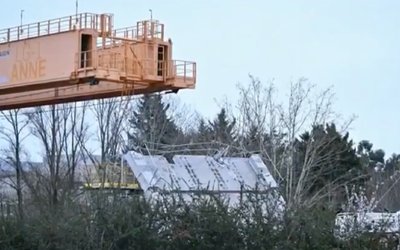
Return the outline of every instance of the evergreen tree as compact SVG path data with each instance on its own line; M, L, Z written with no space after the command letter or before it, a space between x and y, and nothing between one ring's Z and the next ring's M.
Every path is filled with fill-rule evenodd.
M349 139L349 133L343 135L338 132L334 124L327 124L326 126L320 125L314 126L311 132L307 132L301 135L296 145L297 151L297 166L303 166L306 164L312 164L311 172L307 181L309 182L309 192L311 195L323 188L327 188L332 183L339 185L364 184L366 178L358 179L366 173L364 172L360 160L356 155L356 151L353 147L353 141ZM302 172L300 168L298 172ZM314 162L310 163L311 159Z
M392 154L392 156L386 161L385 166L385 171L392 173L397 170L400 170L400 154Z
M139 99L136 111L134 111L132 117L129 122L130 122L131 131L128 133L129 145L130 149L138 150L145 154L152 153L156 153L166 145L174 144L177 142L177 138L182 134L172 119L168 114L169 105L164 103L163 103L161 94L155 94L153 95L144 95Z
M367 140L363 140L361 141L360 141L357 147L357 153L360 154L367 154L372 151L373 144Z
M247 133L243 136L242 137L242 146L247 150L245 151L255 152L259 152L261 149L264 143L265 139L266 136L259 131L259 128L254 125L250 125L250 127Z
M211 122L209 122L210 127L211 131L211 139L218 142L225 144L229 144L230 145L234 143L236 139L235 132L234 130L236 122L234 119L231 122L229 119L224 108L223 107L219 113L218 113L216 118Z
M199 142L209 142L212 140L211 129L203 118L199 122L199 124L197 130L196 141Z
M212 147L213 149L212 140L211 129L207 122L202 118L201 117L198 124L191 133L187 134L186 135L187 142L190 144L187 149L186 152L190 152L190 154L197 154L199 155L210 154L213 152Z
M384 158L385 156L385 152L381 149L373 150L373 144L367 140L363 140L361 141L360 141L357 147L357 153L359 156L363 166L371 171L373 171L377 168L379 169L383 169L385 162Z

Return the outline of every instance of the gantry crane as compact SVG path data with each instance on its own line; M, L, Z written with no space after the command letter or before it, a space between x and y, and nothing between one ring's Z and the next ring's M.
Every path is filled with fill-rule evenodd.
M135 26L121 29L113 29L113 14L105 14L83 13L75 15L0 30L0 110L29 107L121 96L167 91L175 92L182 89L195 87L196 79L196 64L193 62L172 60L172 41L164 38L164 25L156 20L139 21Z

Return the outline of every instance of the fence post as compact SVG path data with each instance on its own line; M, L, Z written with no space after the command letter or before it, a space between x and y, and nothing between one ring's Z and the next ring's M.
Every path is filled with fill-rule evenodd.
M72 16L70 16L69 21L69 30L72 30ZM60 32L60 22L61 22L59 19L59 28L58 32Z

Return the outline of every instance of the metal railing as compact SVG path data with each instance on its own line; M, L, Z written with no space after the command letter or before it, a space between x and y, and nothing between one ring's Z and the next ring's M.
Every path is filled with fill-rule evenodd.
M85 188L94 189L136 189L140 189L139 183L137 182L133 183L129 183L111 182L88 182L83 185Z
M138 22L136 26L134 26L113 30L112 35L112 37L116 37L135 40L146 39L157 39L164 40L164 24L162 24L155 20L148 20L144 21Z
M164 25L160 23L157 21L151 20L153 21L146 21L138 22L137 26L138 30L138 38L157 39L165 40L164 39Z
M105 38L99 37L96 40L96 47L99 48L103 48L101 49L107 48L111 48L119 46L123 44L123 40L110 38L106 37Z
M95 51L86 51L78 53L77 53L75 57L75 67L77 70L80 69L84 69L93 68L95 65L95 61L94 63L95 54L94 56Z
M112 35L112 37L117 37L131 39L135 39L135 41L138 37L138 30L137 26L133 26L129 27L121 28L113 30Z
M196 77L196 64L193 62L179 60L159 61L150 59L148 60L141 60L141 64L144 66L142 71L144 75L149 76L160 77L164 77L168 79L173 78L178 78L186 82L193 81Z
M184 81L185 82L188 80L192 81L192 80L196 78L196 63L194 62L178 60L173 60L173 67L174 77L182 78Z
M6 43L25 39L32 38L64 32L82 29L93 29L99 32L111 32L112 22L112 16L107 14L80 13L81 14L58 18L24 25L0 30L0 43Z
M76 55L76 70L83 69L94 68L111 71L120 72L124 74L128 77L141 77L143 78L150 77L156 80L162 80L176 78L185 82L193 82L196 77L196 63L187 61L178 60L160 61L149 59L143 59L139 60L134 58L125 58L122 53L108 50L101 50L97 51L89 51L78 53Z
M147 39L151 40L156 39L164 40L164 25L158 22L159 21L144 21L138 22L136 26L127 27L113 30L109 37L98 37L96 44L97 48L106 48L118 46L124 42L120 39L137 40L142 40Z

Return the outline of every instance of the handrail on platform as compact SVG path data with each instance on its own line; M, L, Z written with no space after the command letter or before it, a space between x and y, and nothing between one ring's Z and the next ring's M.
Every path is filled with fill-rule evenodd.
M44 36L64 32L77 30L84 29L91 29L96 30L99 32L111 32L112 28L112 14L107 14L81 13L82 14L73 15L49 20L33 23L23 25L5 29L0 30L0 44L32 38Z

